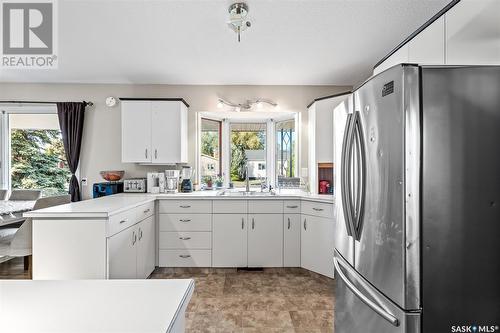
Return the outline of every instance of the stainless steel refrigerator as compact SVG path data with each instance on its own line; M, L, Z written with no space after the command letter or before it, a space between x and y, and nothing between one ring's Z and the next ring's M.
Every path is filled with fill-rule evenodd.
M334 313L335 333L456 332L468 327L473 332L496 332L500 323L500 67L429 67L413 65L397 65L370 79L357 89L350 98L334 110L336 176L335 177L336 206L334 263L336 272L335 307Z

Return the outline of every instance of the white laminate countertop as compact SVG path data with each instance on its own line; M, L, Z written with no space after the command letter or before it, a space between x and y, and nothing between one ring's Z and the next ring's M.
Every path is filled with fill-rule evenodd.
M218 191L198 191L190 193L162 194L140 193L124 193L88 200L27 212L23 214L24 217L45 218L63 218L67 217L76 218L88 218L105 219L109 217L140 205L157 200L193 199L194 200L242 200L307 200L325 203L333 203L334 199L332 195L315 195L300 191L284 191L272 196L222 196L218 195Z
M70 280L60 281L24 280L0 281L0 325L2 332L62 332L66 333L81 332L151 332L160 333L171 332L174 323L178 320L183 320L179 316L183 315L182 311L190 300L194 287L194 281L190 279L180 280Z

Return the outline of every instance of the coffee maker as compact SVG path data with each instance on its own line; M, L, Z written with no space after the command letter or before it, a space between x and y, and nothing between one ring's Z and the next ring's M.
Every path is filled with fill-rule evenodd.
M166 177L165 183L165 187L166 193L171 194L177 193L178 191L179 181L179 177L180 171L178 170L165 170L165 179Z
M183 166L181 172L181 176L182 180L180 188L181 193L189 193L193 191L193 186L191 178L192 178L192 167L190 166Z

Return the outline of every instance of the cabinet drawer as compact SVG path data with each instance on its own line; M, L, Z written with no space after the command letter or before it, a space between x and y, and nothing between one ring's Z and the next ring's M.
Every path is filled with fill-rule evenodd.
M212 201L208 200L159 200L159 213L165 213L169 214L176 213L212 213Z
M137 222L137 218L136 214L137 212L134 208L129 210L125 211L109 217L107 228L107 236L109 237L133 225Z
M154 202L151 202L144 205L142 205L136 208L136 211L137 221L141 221L149 217L154 215Z
M159 239L159 248L162 249L211 249L211 232L160 232Z
M162 267L211 267L211 250L189 250L159 250L159 266Z
M212 231L212 214L159 214L159 227L160 231Z
M304 214L321 217L332 218L333 218L333 204L323 203L308 201L302 201L301 206L301 210L302 214Z
M223 199L219 200L214 200L213 205L213 211L214 213L225 214L246 214L247 212L247 200L226 200Z
M283 212L283 201L279 200L274 200L270 199L272 200L252 200L248 201L248 213L266 214L270 213L271 214L282 214Z
M283 208L285 214L293 214L295 213L300 214L301 212L301 202L298 200L295 200L291 201L284 201Z

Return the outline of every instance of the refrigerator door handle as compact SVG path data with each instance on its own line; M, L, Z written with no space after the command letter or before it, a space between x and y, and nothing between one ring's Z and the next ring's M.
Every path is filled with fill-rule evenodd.
M353 226L356 240L360 241L363 224L363 217L365 200L366 190L366 151L360 113L359 111L355 111L354 121L353 119L354 127L354 141L356 142L355 146L357 149L356 153L357 159L357 168L356 172L358 177L356 183L356 198Z
M342 270L340 266L345 267L343 263L335 255L334 259L334 263L335 269L338 275L350 290L364 303L374 311L394 326L399 328L400 323L398 319L391 313L378 304L374 302L367 297L358 289L356 287L345 275ZM366 283L359 281L364 287Z
M353 236L354 228L352 221L352 206L350 198L349 190L348 171L350 160L353 128L352 127L352 114L348 114L346 124L342 146L341 169L341 197L345 223L348 236Z

